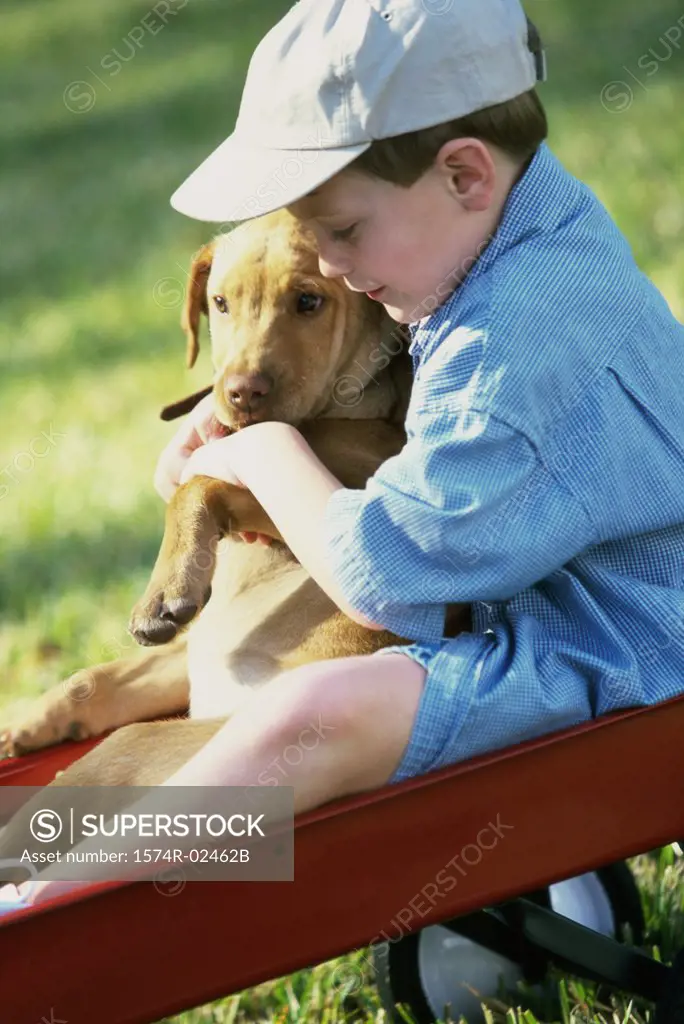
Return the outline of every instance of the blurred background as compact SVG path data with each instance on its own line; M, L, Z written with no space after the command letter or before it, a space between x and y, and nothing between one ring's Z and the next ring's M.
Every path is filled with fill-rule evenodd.
M182 180L232 131L249 57L258 40L291 5L280 0L102 0L4 0L0 38L0 556L0 705L36 694L79 667L134 651L125 628L130 608L144 588L161 540L164 506L151 485L157 457L176 426L159 421L161 406L211 382L207 343L194 370L184 368L184 340L178 325L190 255L212 234L212 226L189 220L170 209L169 197ZM568 168L595 190L631 243L637 262L661 289L676 315L684 320L684 138L682 108L684 73L684 10L678 0L626 5L618 0L527 0L526 11L538 26L547 51L549 79L539 90L551 123L550 144Z

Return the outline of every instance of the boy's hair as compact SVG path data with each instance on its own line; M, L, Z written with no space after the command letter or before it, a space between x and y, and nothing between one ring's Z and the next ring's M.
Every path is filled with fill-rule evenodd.
M442 146L453 138L474 137L493 144L522 164L533 155L548 133L547 116L535 90L531 89L510 100L494 105L457 119L424 129L372 142L371 146L351 163L349 168L407 188L413 184L430 168Z

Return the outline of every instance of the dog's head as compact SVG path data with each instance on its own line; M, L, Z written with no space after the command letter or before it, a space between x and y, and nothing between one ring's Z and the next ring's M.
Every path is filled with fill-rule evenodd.
M261 420L280 420L294 425L321 415L344 416L385 415L388 406L377 393L378 375L407 341L379 304L347 289L341 280L327 279L320 274L314 239L290 214L283 210L241 225L204 246L193 258L182 324L186 332L188 364L192 366L197 359L202 314L208 317L211 338L216 416L232 431Z

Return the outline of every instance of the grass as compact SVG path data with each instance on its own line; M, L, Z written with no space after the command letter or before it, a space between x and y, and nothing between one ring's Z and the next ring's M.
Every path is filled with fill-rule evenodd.
M212 229L174 214L167 201L175 187L232 128L249 55L262 34L289 6L289 2L234 0L177 0L164 23L140 0L102 0L88 7L77 0L7 0L0 49L0 148L3 154L0 205L4 244L0 248L0 666L3 705L35 695L82 665L110 658L130 646L124 625L153 565L162 531L162 505L151 490L154 465L171 429L157 418L162 405L205 384L211 378L206 346L194 371L184 370L184 342L177 325L188 259ZM684 316L684 138L678 128L684 52L661 41L682 13L675 1L655 0L628 13L618 0L528 1L547 47L550 81L541 89L551 124L551 144L566 165L593 187L627 236L642 268L662 290L677 316ZM360 952L361 984L350 994L335 983L335 964L322 966L176 1018L176 1024L257 1020L319 1021L382 1020L378 1000ZM637 860L651 936L666 957L681 940L681 902L674 888L682 869L662 855ZM563 1020L614 1020L582 989L568 987L570 1007ZM641 59L651 49L661 58L648 78ZM647 1016L621 1008L615 1020L646 1021Z

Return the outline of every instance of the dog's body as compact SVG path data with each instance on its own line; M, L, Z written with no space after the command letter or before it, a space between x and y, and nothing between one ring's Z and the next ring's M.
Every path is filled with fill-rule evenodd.
M119 730L61 775L56 784L159 784L204 744L251 690L290 668L314 661L368 653L403 640L388 631L368 629L344 615L297 561L272 522L250 492L202 475L177 489L167 508L165 535L149 586L133 612L129 629L141 644L157 646L139 655L89 668L44 695L4 731L4 752L15 755L67 739L97 735L114 728ZM320 275L313 240L283 211L244 225L203 248L193 262L184 319L190 366L196 360L201 313L209 313L215 374L214 396L218 433L229 433L263 419L283 420L296 426L323 464L348 488L361 488L382 463L400 450L406 439L403 425L410 396L411 364L403 336L378 304ZM468 627L468 607L449 606L447 636ZM275 538L271 546L241 543L236 533L255 530ZM191 720L149 721L185 713L190 707Z

